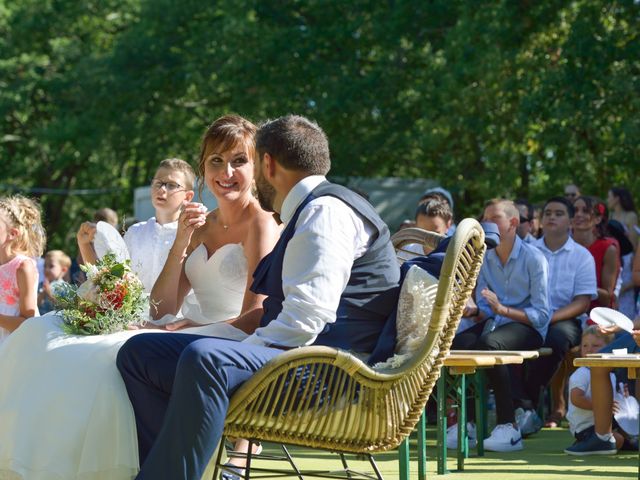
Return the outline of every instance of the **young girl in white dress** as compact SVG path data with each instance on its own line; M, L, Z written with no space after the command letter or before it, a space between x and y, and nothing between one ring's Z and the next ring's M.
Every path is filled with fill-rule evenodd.
M123 383L115 365L117 351L126 339L142 330L121 332L102 336L72 336L61 333L57 314L27 320L0 352L0 479L49 480L130 480L138 471L138 453L134 415ZM228 332L243 336L243 332L228 325L225 321L261 304L262 299L247 291L247 282L259 260L270 251L277 240L279 228L271 215L261 209L252 194L255 126L238 116L226 116L214 122L205 134L200 163L200 172L207 186L218 199L219 209L208 214L201 212L199 204L188 203L179 218L176 239L152 295L158 303L158 313L171 320L173 329L186 326L193 321L172 317L182 300L174 295L192 286L199 303L199 323L209 324L179 330L186 333L210 334L220 336Z
M38 315L37 300L38 273L35 258L42 256L45 243L45 235L41 223L41 212L39 206L33 201L27 198L19 196L13 196L0 199L0 344L28 318Z

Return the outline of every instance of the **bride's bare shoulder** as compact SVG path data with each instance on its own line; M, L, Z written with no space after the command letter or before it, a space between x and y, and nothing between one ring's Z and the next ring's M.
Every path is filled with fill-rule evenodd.
M264 210L257 205L255 205L252 214L252 221L250 222L251 228L256 234L272 234L279 235L280 230L281 228L278 222L274 216L273 212L268 212Z

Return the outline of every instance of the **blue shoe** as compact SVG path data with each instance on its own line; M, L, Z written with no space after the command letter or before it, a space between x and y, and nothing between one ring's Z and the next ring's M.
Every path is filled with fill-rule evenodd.
M608 441L603 441L594 433L583 441L577 441L571 446L564 450L566 454L579 456L592 455L601 455L616 454L617 452L615 441L612 435Z

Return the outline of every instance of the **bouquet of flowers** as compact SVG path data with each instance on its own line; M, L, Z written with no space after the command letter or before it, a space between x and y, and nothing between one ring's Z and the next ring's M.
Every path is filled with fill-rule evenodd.
M70 334L89 335L106 334L124 330L130 325L139 322L147 302L142 283L131 269L129 260L118 262L114 253L107 253L94 265L81 265L81 269L87 274L87 280L78 287L68 284L55 290L53 298L58 311L63 315L63 330Z

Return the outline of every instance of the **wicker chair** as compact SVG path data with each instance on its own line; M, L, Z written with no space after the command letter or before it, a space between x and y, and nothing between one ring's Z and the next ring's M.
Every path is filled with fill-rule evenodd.
M405 363L397 369L382 371L373 369L348 352L324 346L308 346L284 352L273 359L237 390L230 402L224 432L225 436L317 448L342 453L364 454L369 459L377 477L365 476L365 478L382 478L370 454L396 448L413 430L439 375L443 359L447 355L465 304L475 284L484 253L484 233L477 221L465 218L459 225L447 249L428 333L423 346ZM443 237L414 228L402 230L393 237L394 246L398 249L409 243L422 243L434 248ZM319 472L302 472L297 469L285 449L297 477L316 476ZM217 479L222 451L221 447L212 469ZM356 473L349 470L342 455L346 478L356 478ZM250 477L251 457L249 453L245 479ZM293 474L281 470L267 470L282 476ZM255 473L266 470L254 468Z

